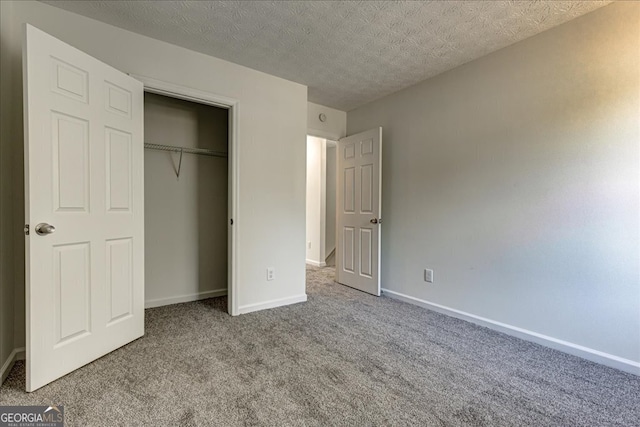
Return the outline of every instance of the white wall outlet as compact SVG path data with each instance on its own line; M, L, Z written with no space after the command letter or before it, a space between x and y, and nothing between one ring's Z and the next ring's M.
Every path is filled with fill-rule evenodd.
M313 242L309 241L307 246L309 250L310 249L312 248L312 243Z
M275 270L273 267L269 267L268 269L267 267L267 281L271 281L275 279Z
M424 269L424 281L426 282L433 283L433 270L429 269Z

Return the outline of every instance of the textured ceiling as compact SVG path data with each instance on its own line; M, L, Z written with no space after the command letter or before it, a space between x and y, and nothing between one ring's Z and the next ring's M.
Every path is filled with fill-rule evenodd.
M52 5L129 30L307 85L309 101L347 111L543 31L610 3L606 1L423 1L417 2L373 1L50 1L44 1Z

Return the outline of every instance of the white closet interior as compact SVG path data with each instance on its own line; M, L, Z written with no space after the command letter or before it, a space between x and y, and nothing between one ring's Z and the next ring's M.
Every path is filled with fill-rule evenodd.
M227 294L228 170L228 110L151 93L145 93L144 106L144 134L145 144L204 149L211 155L193 153L188 150L172 152L146 148L144 156L145 178L145 307L152 307L213 297Z

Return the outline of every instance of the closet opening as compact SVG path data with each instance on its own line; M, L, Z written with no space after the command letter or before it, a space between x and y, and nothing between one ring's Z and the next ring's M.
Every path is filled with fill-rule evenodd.
M172 90L168 91L156 86L151 88L145 81L144 118L145 280L145 308L149 308L217 297L227 296L226 312L235 316L233 286L233 202L235 194L232 162L233 106ZM220 307L219 303L211 307Z

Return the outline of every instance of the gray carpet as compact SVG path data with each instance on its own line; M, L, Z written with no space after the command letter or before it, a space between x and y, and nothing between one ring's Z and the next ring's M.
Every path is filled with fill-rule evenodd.
M378 298L332 283L332 269L308 269L308 302L232 318L223 312L225 298L219 298L146 310L146 336L104 357L31 394L24 393L24 363L17 364L0 390L0 405L63 403L68 426L157 426L161 425L204 426L263 425L267 426L330 425L368 426L389 425L449 426L597 426L640 426L640 378L433 312L384 297Z

